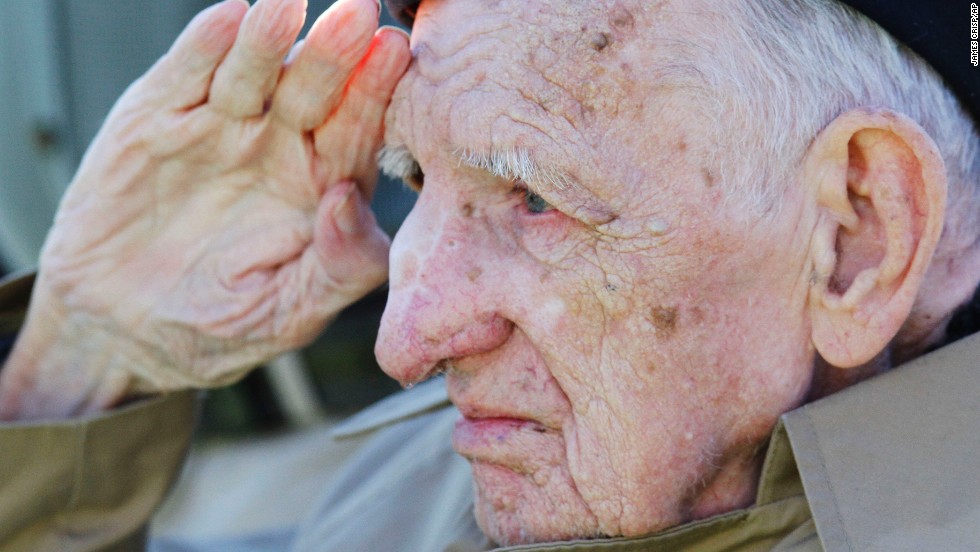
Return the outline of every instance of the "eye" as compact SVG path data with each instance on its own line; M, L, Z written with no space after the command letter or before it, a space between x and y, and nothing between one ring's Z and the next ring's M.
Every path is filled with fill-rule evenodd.
M554 207L540 196L526 187L523 183L518 181L515 185L514 191L522 195L525 205L529 212L536 214L542 214L554 210Z

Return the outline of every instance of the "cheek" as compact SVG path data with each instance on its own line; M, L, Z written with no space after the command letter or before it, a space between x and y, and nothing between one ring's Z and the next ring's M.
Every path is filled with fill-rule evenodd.
M530 191L520 182L511 187L501 205L502 209L494 213L502 231L507 233L524 252L544 265L555 267L569 259L571 255L584 240L594 235L595 231L581 220L566 214L565 210L573 208L578 202L571 197L563 197L558 191L549 199L562 207L554 207L548 203L550 194L539 196Z
M580 223L559 212L536 214L528 213L520 195L515 194L491 209L477 210L472 214L483 217L467 221L464 232L469 242L461 275L470 280L479 274L481 284L505 298L501 304L505 314L527 330L535 341L568 352L569 343L576 343L575 338L582 335L581 328L593 327L593 321L584 318L597 312L596 291L604 286L606 275L598 266L591 238Z
M512 226L516 238L530 255L544 263L551 265L559 264L574 249L581 239L576 239L576 234L583 234L584 226L580 223L557 210L540 213L528 212L522 198L518 197L511 214Z
M669 243L657 248L644 248L645 254L597 250L592 256L601 261L575 272L592 274L576 283L581 291L568 302L581 305L579 314L558 321L563 348L554 350L549 365L574 410L566 425L569 470L586 503L598 517L603 533L636 535L684 521L698 482L711 473L726 445L722 437L732 430L733 416L745 402L745 337L732 329L748 323L741 319L742 308L722 292L734 289L732 282L709 249L702 257L684 256ZM609 285L598 287L587 284L598 276Z
M565 427L569 471L585 501L598 518L601 530L608 534L639 535L684 522L701 482L710 477L728 447L724 439L734 428L731 413L739 409L739 379L735 372L726 369L716 352L663 343L657 348L637 344L658 342L655 332L633 334L633 347L628 339L618 340L619 345L607 348L598 356L598 365L578 367L575 377L557 375L575 412ZM682 335L669 338L679 342ZM715 351L727 350L722 344Z
M687 489L699 460L697 447L690 446L696 428L704 425L699 412L689 408L696 403L693 386L678 368L687 364L676 351L659 342L654 325L644 320L623 319L615 320L599 316L591 320L574 317L559 321L562 348L555 350L549 366L572 406L572 413L562 429L566 439L569 472L584 500L599 519L601 531L606 534L639 534L680 521L681 502L689 493Z
M682 523L695 496L728 462L750 453L767 438L777 417L800 402L808 385L812 356L799 309L787 304L778 289L769 289L762 280L745 281L727 276L726 269L685 284L681 281L664 293L650 295L656 301L634 303L646 307L643 317L626 320L618 327L624 338L604 337L604 342L615 343L616 354L603 354L599 360L604 363L592 386L577 384L564 377L565 390L576 409L569 468L587 502L596 504L600 521L619 519L624 534L644 532L659 523ZM606 490L618 485L626 504L620 512ZM616 451L603 458L595 451ZM744 274L750 268L741 266L735 273Z

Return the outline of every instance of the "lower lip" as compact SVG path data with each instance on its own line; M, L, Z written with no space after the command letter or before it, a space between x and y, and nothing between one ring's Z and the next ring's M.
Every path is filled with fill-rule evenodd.
M530 431L543 432L543 427L538 423L528 420L512 418L463 418L458 419L454 429L453 440L454 448L461 453L468 451L491 447L501 444L519 433L525 434Z

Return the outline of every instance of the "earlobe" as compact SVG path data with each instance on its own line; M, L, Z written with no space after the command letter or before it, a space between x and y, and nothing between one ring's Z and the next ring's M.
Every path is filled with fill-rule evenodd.
M842 114L823 130L808 150L804 171L804 184L815 193L819 214L811 242L812 278L809 299L813 345L828 363L841 369L864 365L885 349L908 317L939 238L944 222L946 191L945 167L936 147L925 131L910 119L890 111L858 109Z

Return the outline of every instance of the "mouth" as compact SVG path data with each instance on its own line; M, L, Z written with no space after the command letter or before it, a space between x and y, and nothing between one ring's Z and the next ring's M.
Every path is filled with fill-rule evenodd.
M472 460L484 460L509 464L508 458L515 452L533 450L535 446L541 446L540 440L555 432L536 421L524 418L504 416L469 416L465 414L456 421L453 436L453 448L461 455Z
M503 376L475 381L471 378L463 378L451 373L447 377L449 397L461 415L454 427L452 442L456 452L470 461L492 464L520 472L534 464L534 459L557 459L563 456L565 447L564 436L568 407L559 400L565 396L558 391L557 385L552 386L539 371L525 370L512 377ZM528 389L537 390L533 396L529 394Z

